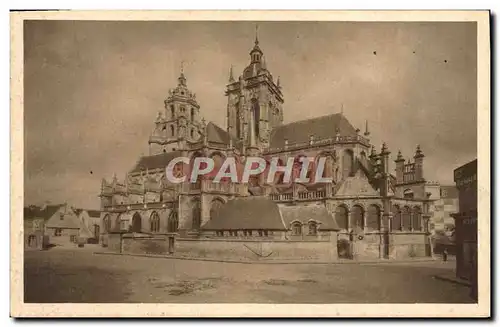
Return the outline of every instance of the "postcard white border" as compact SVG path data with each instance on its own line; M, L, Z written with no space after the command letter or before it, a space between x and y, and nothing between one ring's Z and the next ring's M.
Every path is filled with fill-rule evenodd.
M490 316L490 196L490 144L491 140L490 125L490 23L488 11L129 11L112 11L11 12L11 21L11 291L11 316L18 317L288 317L485 317ZM28 19L49 20L186 20L307 21L405 21L449 21L477 22L478 36L477 40L478 76L478 217L478 224L479 304L207 304L23 304L23 240L22 236L23 220L23 154L23 21Z

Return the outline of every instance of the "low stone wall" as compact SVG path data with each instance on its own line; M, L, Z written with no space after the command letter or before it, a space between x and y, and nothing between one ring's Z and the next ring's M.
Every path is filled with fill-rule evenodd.
M105 242L109 251L120 253L143 254L169 254L169 235L165 234L159 234L155 235L134 233L127 233L123 234L117 233L106 234Z
M352 253L352 259L359 260L371 260L378 259L383 255L381 245L382 237L381 233L366 233L360 238L356 235L353 242L348 242L350 236L344 232L324 239L285 240L281 239L254 239L236 238L232 239L216 238L176 238L172 255L193 258L206 258L224 260L244 260L254 261L291 260L318 261L333 262L339 259L338 241L347 243L349 249ZM169 239L173 235L158 234L154 235L146 234L116 234L107 234L105 240L109 251L121 253L142 254L159 254L166 255L170 254L170 243ZM425 257L429 255L429 250L426 240L428 236L423 233L389 233L389 258L396 260L406 260L415 257Z
M424 233L412 233L399 232L395 233L390 233L390 240L389 255L391 259L406 259L414 257L423 257L430 256L430 244L428 241L428 236Z
M301 241L277 240L242 240L234 239L230 240L218 239L177 239L175 246L175 255L180 256L202 258L209 258L225 260L294 260L312 260L333 261L337 260L337 255L336 238L333 242L329 240Z
M121 251L121 234L117 233L114 233L110 234L104 235L103 244L106 245L109 251L120 253Z
M168 237L163 235L147 236L140 236L124 235L122 241L123 242L122 249L122 253L145 254L168 254L169 252Z
M415 257L423 257L430 256L429 246L426 246L426 241L429 237L424 233L404 232L389 233L389 259L402 260L406 260ZM383 242L383 235L378 232L377 232L354 235L354 240L350 243L353 258L359 260L368 260L381 258L384 255L382 246ZM339 233L339 240L346 242L349 242L349 234L345 233Z

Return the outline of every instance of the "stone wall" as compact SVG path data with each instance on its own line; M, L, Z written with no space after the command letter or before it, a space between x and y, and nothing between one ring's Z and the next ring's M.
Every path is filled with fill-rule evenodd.
M391 233L389 239L390 240L389 255L391 259L406 259L416 257L425 257L430 255L430 245L428 245L429 249L426 250L426 245L428 237L425 233L407 233L402 232L398 233Z
M426 250L426 240L428 237L425 233L405 232L389 233L389 259L404 260L410 259L416 257L424 257L429 256L429 249ZM362 239L357 238L361 235L353 235L354 240L350 244L353 258L357 260L368 260L377 259L383 257L382 238L382 234L375 232L373 233L366 233L362 236L361 234ZM346 233L340 233L338 239L342 242L349 242L349 235Z
M121 234L117 233L112 233L104 236L103 242L107 247L109 251L120 253L121 251Z
M209 258L225 260L308 260L334 261L337 260L337 256L336 237L333 241L329 240L301 241L270 240L208 239L176 239L175 255L180 256L202 258Z
M143 236L139 236L124 234L122 240L122 253L145 254L169 254L169 246L168 237L165 235Z
M253 261L292 260L313 260L331 262L338 260L342 251L338 246L338 241L347 243L353 260L371 260L378 259L382 256L381 239L382 235L378 233L368 233L363 235L362 240L355 236L353 241L349 243L349 235L344 233L337 235L333 233L329 238L315 239L296 239L262 238L258 239L244 238L197 238L176 238L173 255L192 258L205 258L225 260L249 260ZM147 234L123 234L113 233L105 236L109 251L116 252L139 254L169 254L169 239L170 235L166 234L151 235ZM428 236L423 233L401 233L389 234L389 258L396 260L406 260L416 257L426 257L429 253L425 241Z

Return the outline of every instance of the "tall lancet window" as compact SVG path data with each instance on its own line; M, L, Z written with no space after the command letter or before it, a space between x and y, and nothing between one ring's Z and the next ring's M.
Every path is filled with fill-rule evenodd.
M260 111L260 107L258 101L255 99L253 99L252 102L252 111L254 123L253 129L254 128L256 138L258 139L259 137L259 123Z

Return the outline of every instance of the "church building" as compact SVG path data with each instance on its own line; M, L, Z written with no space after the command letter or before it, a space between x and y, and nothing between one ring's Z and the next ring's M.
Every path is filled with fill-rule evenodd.
M161 235L174 235L180 251L201 243L204 251L234 245L244 257L242 242L249 248L259 243L278 250L270 251L278 256L294 257L294 252L286 249L327 249L329 258L400 258L427 256L431 253L428 227L432 202L424 173L424 153L417 144L411 151L412 160L405 160L400 150L393 156L385 143L379 146L371 144L367 122L363 132L351 124L342 112L300 121L284 123L285 110L282 84L269 70L257 37L250 52L249 63L240 75L235 75L231 66L225 91L227 102L225 128L203 119L203 104L198 103L194 90L188 89L188 81L182 69L175 88L171 89L164 103L164 109L156 116L149 139L149 155L141 157L121 181L115 175L111 181L101 180L101 245L112 247L114 235L127 235L127 243L137 239L166 240ZM240 166L248 156L279 159L283 166L291 157L298 162L302 156L317 158L326 157L324 176L333 179L330 183L311 183L283 182L283 175L278 174L271 184L262 175L254 176L247 183L213 182L211 177L199 178L196 183L173 184L166 177L165 170L170 160L181 156L190 158L191 164L196 157L211 157L217 167L228 157L233 157ZM181 177L189 169L189 165L178 163L174 174ZM389 170L391 160L395 162L395 173Z

